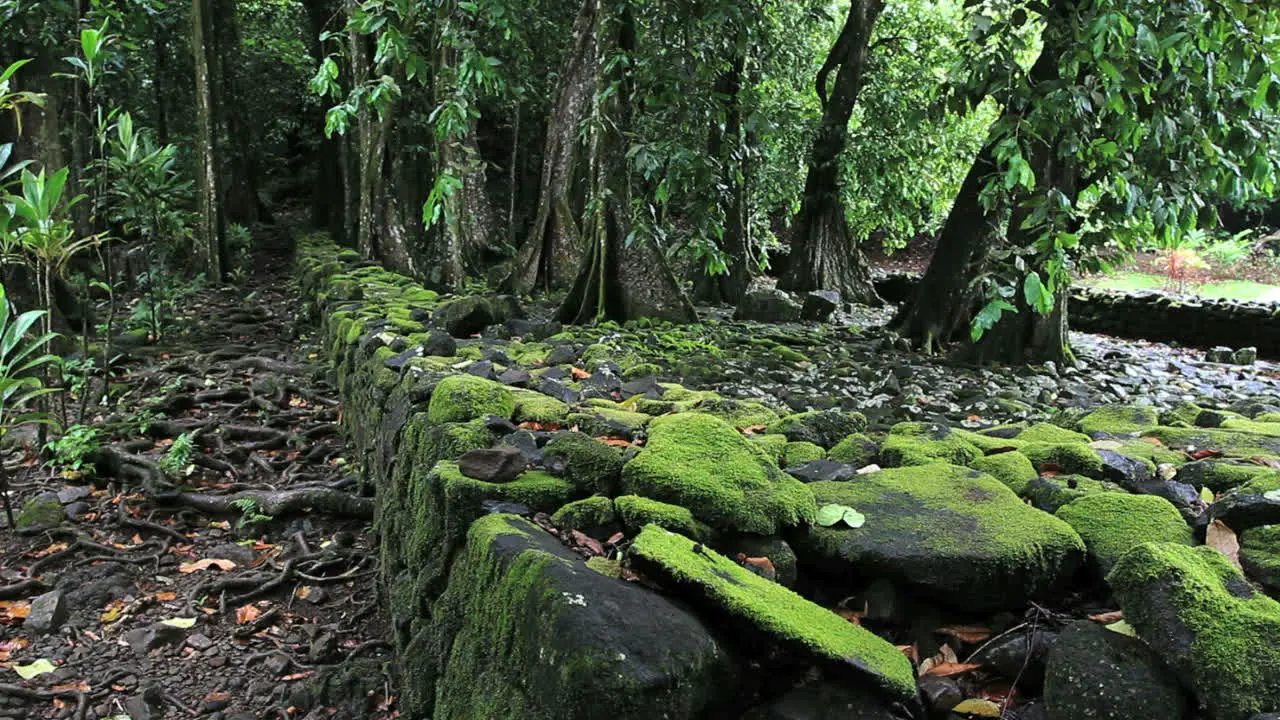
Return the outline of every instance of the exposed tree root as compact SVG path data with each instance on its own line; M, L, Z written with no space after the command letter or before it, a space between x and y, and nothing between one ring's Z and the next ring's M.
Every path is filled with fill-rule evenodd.
M157 495L154 501L161 503L185 505L207 513L240 513L242 509L235 504L246 500L253 501L255 512L276 517L306 511L313 511L332 515L362 519L373 519L373 499L354 496L344 492L327 488L305 488L273 491L247 491L226 495L215 495L181 492L176 492Z

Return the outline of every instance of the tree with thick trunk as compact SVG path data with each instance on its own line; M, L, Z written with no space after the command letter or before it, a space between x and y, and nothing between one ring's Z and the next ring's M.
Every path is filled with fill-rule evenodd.
M840 195L841 190L839 160L848 136L848 126L860 92L864 86L874 26L885 5L884 0L853 0L844 26L817 77L817 89L824 112L810 153L808 172L801 208L796 220L788 269L777 285L782 289L796 291L831 289L840 291L847 300L876 305L882 303L875 291L866 262L851 236ZM836 78L829 98L827 94L827 79L834 70Z
M214 101L217 78L212 75L216 66L215 33L215 17L211 0L192 0L191 27L191 43L194 63L197 109L197 124L196 141L199 159L199 174L197 182L199 194L196 234L202 251L207 276L216 283L224 279L227 263L221 197L219 191L219 147L217 109Z
M655 317L685 323L696 319L695 311L680 289L660 250L645 238L631 238L631 195L629 170L625 155L627 135L631 126L633 84L631 56L636 46L634 20L629 3L616 8L602 0L584 0L583 14L591 18L586 40L596 58L592 63L597 69L612 68L609 73L597 72L590 97L599 98L590 120L585 159L589 181L586 208L581 224L587 250L574 283L559 312L561 320L575 323ZM611 57L616 53L626 56L620 59Z

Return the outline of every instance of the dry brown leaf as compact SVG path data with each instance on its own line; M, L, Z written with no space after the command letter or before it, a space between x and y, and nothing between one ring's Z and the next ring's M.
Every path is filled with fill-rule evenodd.
M992 634L992 630L986 627L977 625L951 625L937 628L936 632L953 637L964 642L971 643L977 643L982 642L990 638Z
M56 685L51 688L52 691L68 691L75 690L86 693L91 692L91 686L87 683L83 681L78 681L80 682Z
M167 602L175 600L177 596L175 592L167 591L159 592L155 594L156 600L163 602Z
M978 669L983 666L979 664L946 662L933 665L924 673L928 675L947 676L958 675Z
M26 601L0 601L0 617L7 617L13 619L24 619L28 617L31 610L30 603Z
M236 609L236 622L241 625L249 623L256 619L261 615L261 611L256 607L252 605L244 605Z
M1109 624L1117 622L1123 619L1123 611L1117 610L1098 614L1089 615L1087 619L1104 624Z
M1239 555L1240 547L1236 533L1220 520L1214 520L1206 530L1206 544L1222 553L1235 567L1240 568Z
M935 666L946 664L958 664L959 660L954 650L949 645L943 644L936 655L925 659L919 666L917 672L919 676L924 676Z
M187 563L180 565L179 572L186 574L204 570L210 567L216 567L222 570L230 570L236 568L236 563L230 560L213 558L207 558L191 563Z
M835 612L843 618L856 625L860 625L865 613L846 609L837 609Z

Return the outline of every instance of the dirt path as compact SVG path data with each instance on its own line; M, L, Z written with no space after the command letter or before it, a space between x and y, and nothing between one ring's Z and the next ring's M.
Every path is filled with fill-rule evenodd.
M391 717L393 702L383 663L387 649L372 587L376 561L370 499L355 496L357 485L336 426L340 413L317 349L308 345L295 287L285 282L289 258L277 253L257 261L263 277L236 288L202 290L184 300L164 337L154 345L129 350L113 384L113 407L89 420L103 446L84 457L94 468L78 477L16 456L7 459L17 476L14 497L17 507L44 497L45 524L18 530L0 529L0 718L214 718ZM24 681L18 671L50 670Z

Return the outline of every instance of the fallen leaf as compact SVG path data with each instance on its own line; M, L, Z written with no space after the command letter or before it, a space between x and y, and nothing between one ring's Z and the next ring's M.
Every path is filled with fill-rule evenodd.
M571 370L572 376L575 380L579 380L586 379L591 377L591 373L587 372L587 371L577 367L573 367Z
M958 675L978 669L983 666L979 664L946 662L933 665L924 673L928 675L947 676Z
M235 568L237 564L232 561L224 559L208 558L191 563L187 563L180 565L179 572L186 574L192 573L212 567L217 567L222 570L230 570Z
M1001 705L990 700L973 698L966 700L953 707L951 711L957 713L983 717L1001 718L1002 714L1002 710Z
M307 678L314 674L314 671L310 670L293 674L281 678L282 681L293 681Z
M256 607L252 605L244 605L236 609L236 623L241 625L249 623L255 620L261 615L261 611Z
M1225 455L1223 451L1211 449L1203 449L1193 452L1187 451L1187 456L1192 460L1201 460L1213 458L1219 458Z
M1114 623L1109 624L1105 626L1107 629L1120 634L1132 637L1138 637L1136 632L1125 620L1121 620Z
M310 586L300 586L295 589L294 597L301 600L307 599L315 590Z
M91 686L87 683L83 681L72 683L52 686L51 690L56 691L70 691L74 690L87 693L91 691Z
M850 610L841 608L835 611L839 616L856 625L861 625L861 621L865 614L864 612Z
M910 645L899 645L895 647L904 654L914 664L919 662L919 655L918 646L914 644Z
M765 425L753 425L745 427L738 428L740 432L747 434L765 433L767 429Z
M1256 464L1275 469L1280 469L1280 460L1273 458L1259 456L1251 457L1251 461Z
M1216 499L1212 490L1207 487L1202 487L1199 496L1202 501L1208 504L1212 504Z
M1123 619L1123 611L1119 610L1087 616L1090 620L1106 624L1117 622Z
M161 592L157 592L155 596L157 600L163 602L167 602L172 601L176 599L176 593L171 591L165 591Z
M195 617L179 617L177 618L171 618L160 621L160 624L184 629L188 629L194 626L197 620Z
M632 442L623 438L603 436L601 436L594 439L607 445L617 447L630 447Z
M765 571L768 573L776 575L776 569L771 560L767 557L748 557L744 556L740 558L740 562L750 565Z
M229 702L232 698L229 693L221 691L213 691L206 695L204 699L207 702Z
M977 643L982 642L990 638L992 634L992 630L984 626L970 625L954 625L937 628L936 632L956 638L964 642L971 643Z
M934 666L945 664L958 664L959 660L954 650L947 644L943 644L937 654L921 662L917 670L918 676L925 676Z
M1235 567L1240 568L1239 555L1240 547L1236 533L1220 520L1215 520L1207 527L1205 544L1221 552Z
M25 601L0 601L0 617L7 617L13 619L24 619L28 617L30 613L30 603Z
M615 546L621 542L625 539L625 533L618 532L610 536L606 541L607 545Z
M52 662L45 658L41 658L27 665L15 665L11 668L24 680L29 680L42 674L53 672L57 669Z

